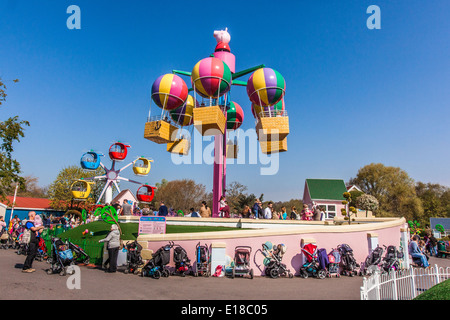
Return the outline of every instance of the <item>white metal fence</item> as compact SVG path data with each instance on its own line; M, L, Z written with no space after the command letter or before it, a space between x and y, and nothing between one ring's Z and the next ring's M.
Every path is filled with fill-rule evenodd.
M406 270L393 271L387 274L376 273L367 278L363 278L363 285L360 290L361 296L361 300L411 300L432 287L450 278L450 267L443 268L436 265L427 269L411 267Z

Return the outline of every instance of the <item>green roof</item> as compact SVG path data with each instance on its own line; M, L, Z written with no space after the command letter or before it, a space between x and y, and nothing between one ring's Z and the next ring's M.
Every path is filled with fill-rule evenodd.
M306 179L306 183L309 191L310 196L313 201L315 199L320 200L344 200L343 193L348 191L343 180L314 179Z

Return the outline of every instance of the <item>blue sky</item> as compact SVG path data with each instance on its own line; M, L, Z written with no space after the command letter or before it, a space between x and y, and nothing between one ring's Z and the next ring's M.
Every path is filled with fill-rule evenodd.
M259 176L260 165L235 165L227 167L227 180L240 182L248 187L248 191L275 201L302 197L305 178L337 178L347 180L355 176L360 167L375 162L402 168L416 181L440 183L449 186L450 130L450 37L449 0L421 1L330 1L317 0L284 2L264 1L228 1L226 6L221 2L193 1L172 1L168 4L154 1L4 0L0 2L0 76L8 86L7 101L0 110L0 120L17 115L31 123L23 140L15 146L14 156L21 163L23 174L37 176L41 185L49 185L64 166L77 165L83 152L92 149L107 153L109 147L116 139L131 144L130 159L143 154L156 160L149 176L143 179L134 177L131 170L127 171L129 178L153 184L164 178L170 180L182 178L193 179L212 190L213 166L204 165L174 166L164 145L157 145L143 138L144 126L149 109L151 84L159 76L175 69L190 71L199 60L210 55L216 44L212 31L227 28L231 35L230 47L236 56L237 71L262 64L280 71L287 83L285 100L290 119L290 134L288 138L288 152L280 154L280 169L275 176ZM245 114L243 129L255 127L249 101L244 87L233 87L232 98L243 107ZM66 28L67 7L74 4L81 8L81 30L70 30ZM381 8L381 30L368 30L366 8L373 3ZM18 85L7 81L20 78Z

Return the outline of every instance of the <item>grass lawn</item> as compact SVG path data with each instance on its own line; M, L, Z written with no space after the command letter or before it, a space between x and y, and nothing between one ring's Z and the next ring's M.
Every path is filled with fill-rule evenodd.
M416 297L414 300L450 300L450 279L443 282L442 282Z
M97 221L86 224L67 231L58 235L63 240L71 238L73 240L83 239L97 241L106 237L110 230L111 225L102 221ZM192 233L203 232L220 231L243 230L240 228L220 227L198 226L188 226L166 225L166 233ZM124 235L122 238L126 240L135 240L138 235L138 223L120 223L120 226ZM95 232L93 236L89 233L83 237L82 232L87 229L91 232Z

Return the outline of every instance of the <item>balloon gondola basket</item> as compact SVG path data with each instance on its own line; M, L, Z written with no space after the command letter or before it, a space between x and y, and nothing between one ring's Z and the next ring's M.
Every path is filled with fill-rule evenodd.
M228 143L226 147L226 157L229 159L237 159L238 155L239 148L237 144Z
M268 117L262 115L258 120L256 126L256 130L258 137L258 139L263 140L267 140L267 141L271 140L280 141L285 139L289 133L289 119L285 110L283 113L275 116L266 116Z
M173 134L178 128L170 123L170 122L163 119L159 119L161 120L157 120L146 122L145 127L144 138L156 143L160 144L164 144L172 142L172 138Z
M193 113L194 117L194 127L200 132L202 136L220 135L224 134L226 126L226 118L220 106L215 105L217 106L199 107L195 108Z
M167 143L167 151L175 154L184 155L188 155L189 153L190 145L190 141L187 139L181 138L183 139L176 139L175 141Z
M262 153L266 154L270 154L282 152L286 152L287 150L287 137L283 138L285 139L270 141L272 140L261 140L259 141Z

